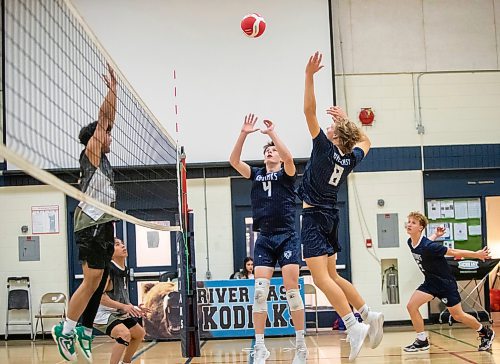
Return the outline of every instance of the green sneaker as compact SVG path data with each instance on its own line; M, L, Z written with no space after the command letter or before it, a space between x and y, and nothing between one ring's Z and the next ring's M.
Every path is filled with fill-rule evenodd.
M77 326L75 329L75 334L77 341L79 345L78 346L83 357L90 363L92 363L92 357L91 346L93 338L93 335L89 336L85 334L85 327L81 326Z
M59 352L62 357L67 361L73 362L77 360L77 356L75 351L74 340L74 334L66 335L62 334L63 328L63 322L61 322L54 326L51 331L53 339L58 347Z

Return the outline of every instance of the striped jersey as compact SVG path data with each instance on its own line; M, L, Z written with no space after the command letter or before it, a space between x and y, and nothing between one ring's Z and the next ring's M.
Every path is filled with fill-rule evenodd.
M110 163L105 154L102 154L98 169L91 163L85 152L82 152L80 159L80 187L81 191L93 198L107 205L114 207L116 198L116 194L113 171ZM78 231L85 228L98 224L118 220L117 218L107 214L88 203L81 201L75 211L75 227L74 231Z

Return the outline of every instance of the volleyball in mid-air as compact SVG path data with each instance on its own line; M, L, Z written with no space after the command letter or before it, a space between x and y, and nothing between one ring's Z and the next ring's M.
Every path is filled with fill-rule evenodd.
M245 34L249 37L256 38L261 36L264 32L266 28L266 23L263 17L256 13L252 13L247 15L242 19L241 24L241 28Z

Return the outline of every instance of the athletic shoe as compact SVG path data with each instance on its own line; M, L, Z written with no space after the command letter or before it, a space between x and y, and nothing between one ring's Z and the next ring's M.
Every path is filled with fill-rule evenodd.
M480 338L481 342L478 349L480 351L487 351L491 349L492 343L495 336L495 332L488 326L486 329L487 331L485 335L480 334Z
M265 346L265 345L260 344L256 344L253 349L253 350L250 355L253 356L254 360L254 364L265 364L266 360L270 355L270 353Z
M77 326L75 329L75 334L78 344L78 346L83 357L90 363L92 363L92 357L91 346L93 337L85 334L85 328L82 326Z
M70 335L65 335L62 333L63 329L63 322L60 323L52 327L51 333L54 340L58 348L60 355L67 361L73 362L77 360L77 356L75 350L75 346L74 333L68 334Z
M428 350L430 346L427 338L423 341L422 341L417 338L418 339L415 339L414 343L405 347L404 346L404 351L407 352L415 352Z
M367 322L370 326L368 333L370 343L370 347L373 349L377 347L380 343L383 337L383 331L384 317L383 313L377 312L369 312Z
M307 357L308 353L307 346L306 348L305 344L301 344L303 345L298 345L295 349L295 355L292 364L305 364L306 362Z
M362 323L357 323L348 330L348 340L350 344L351 349L349 357L349 361L355 360L360 351L362 346L365 339L368 334L369 329L369 325Z

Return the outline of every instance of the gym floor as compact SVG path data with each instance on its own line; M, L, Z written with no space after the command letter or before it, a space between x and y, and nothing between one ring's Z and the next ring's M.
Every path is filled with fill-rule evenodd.
M447 325L432 325L425 328L430 336L431 349L425 352L415 353L404 353L402 347L412 343L415 337L411 327L390 327L385 329L384 339L378 348L371 349L365 345L355 362L360 363L461 363L500 363L500 336L495 339L492 352L477 352L479 341L475 332L456 323L451 327ZM133 363L147 364L174 363L184 364L209 363L253 363L253 359L243 349L252 347L252 339L236 339L232 340L201 340L201 358L183 358L181 354L180 342L144 342L137 352ZM0 345L0 363L19 364L63 363L52 340L46 336L45 340L38 339L33 343L28 340L10 340ZM345 340L346 334L341 331L320 331L317 335L312 329L307 336L309 355L307 363L348 363L349 345ZM293 336L283 338L266 338L266 345L271 354L266 363L291 363L295 352L286 348L292 348ZM94 364L108 364L110 349L114 342L109 338L97 337L94 342ZM85 363L84 359L79 357L79 363ZM495 329L500 334L500 325Z

